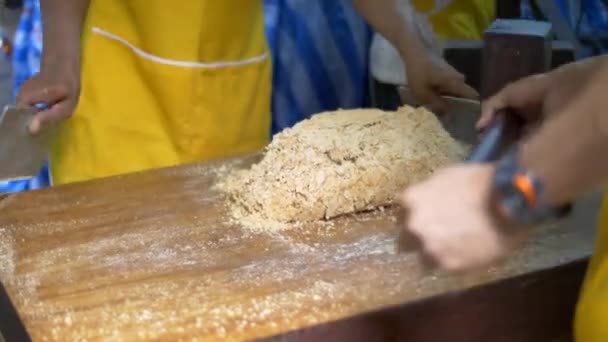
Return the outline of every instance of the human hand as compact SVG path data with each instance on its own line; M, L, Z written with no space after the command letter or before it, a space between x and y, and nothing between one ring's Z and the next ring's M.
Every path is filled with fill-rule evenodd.
M505 230L506 221L499 218L491 206L491 185L495 167L491 164L463 164L445 168L439 171L429 179L419 184L409 187L399 199L406 212L403 229L412 238L416 240L423 258L427 262L449 271L467 271L487 266L499 260L520 242L524 236L515 229Z
M601 56L567 64L547 73L530 76L509 84L493 96L482 103L482 115L476 126L481 130L488 126L497 111L508 107L512 109L526 121L527 129L536 126L545 118L550 117L564 109L566 105L575 100L585 87L597 73L599 69L608 65L608 58Z
M448 108L448 103L440 96L447 95L475 99L479 97L477 91L465 83L465 77L451 66L442 58L429 53L421 52L409 55L406 59L408 84L417 102L421 105L426 107L431 111L439 113L445 112Z
M34 117L29 125L29 130L31 134L36 134L50 125L66 119L71 116L77 105L80 92L80 80L79 67L65 63L58 63L46 67L42 66L41 72L23 83L16 100L18 106L31 107L43 103L48 105L48 107L40 110Z

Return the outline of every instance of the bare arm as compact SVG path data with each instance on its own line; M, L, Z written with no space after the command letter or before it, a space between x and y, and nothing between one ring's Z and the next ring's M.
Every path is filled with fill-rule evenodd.
M426 50L420 38L414 25L412 14L407 8L403 8L400 1L396 0L353 0L353 3L358 12L363 16L372 27L389 41L399 52L406 61L419 52Z
M424 105L434 111L441 112L447 110L447 103L439 95L447 94L470 98L476 98L478 95L476 91L465 83L464 76L447 64L440 56L436 56L424 43L413 16L413 8L404 7L402 2L398 0L353 0L353 4L358 11L376 31L386 38L397 50L406 64L407 82L419 104Z
M89 0L40 0L43 31L43 49L40 73L23 83L17 97L17 104L23 106L31 106L41 103L49 104L49 108L39 111L29 124L30 133L37 134L52 124L61 122L71 116L77 105L80 93L80 74L81 36L83 24L88 10Z
M89 4L89 0L40 0L42 22L44 35L43 38L43 45L42 68L49 66L61 61L72 63L79 67L80 61L80 39Z
M608 148L608 120L606 91L608 87L608 68L604 67L597 74L587 87L576 100L566 106L559 114L552 116L530 140L524 144L522 151L522 163L540 178L544 182L547 199L551 204L560 205L572 200L581 193L592 189L608 179L608 159L606 155Z

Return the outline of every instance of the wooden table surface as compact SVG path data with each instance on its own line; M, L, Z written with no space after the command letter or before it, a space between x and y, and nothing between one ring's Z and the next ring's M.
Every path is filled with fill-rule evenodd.
M585 205L586 210L563 225L539 229L531 243L500 267L465 279L439 274L424 273L419 269L414 255L396 252L396 230L393 212L372 213L338 219L332 224L315 224L283 231L251 231L228 221L223 196L212 189L219 170L248 165L253 158L245 157L228 161L190 165L11 195L0 201L0 278L30 336L35 340L172 340L199 338L203 340L235 340L264 337L377 309L551 267L588 256L592 248L594 231L592 214L595 198Z

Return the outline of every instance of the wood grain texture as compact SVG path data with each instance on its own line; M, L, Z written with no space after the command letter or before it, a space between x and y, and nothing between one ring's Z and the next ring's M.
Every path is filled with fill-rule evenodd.
M571 341L573 315L587 264L587 260L580 260L550 269L529 273L488 284L477 286L455 293L449 293L413 302L410 302L341 320L282 334L278 336L258 340L258 342L277 342L354 341L396 342L401 341L430 342L442 341L459 342L477 342L500 341L506 342ZM352 332L356 332L356 338L352 338Z
M224 197L212 189L219 171L248 165L255 157L244 158L158 170L8 196L0 200L0 278L33 340L39 341L96 340L236 340L260 338L446 293L526 273L549 268L588 256L593 246L594 220L588 213L563 225L539 229L530 243L505 264L487 272L464 278L420 272L414 255L396 253L397 229L392 211L339 218L331 224L315 224L278 232L250 231L227 220Z

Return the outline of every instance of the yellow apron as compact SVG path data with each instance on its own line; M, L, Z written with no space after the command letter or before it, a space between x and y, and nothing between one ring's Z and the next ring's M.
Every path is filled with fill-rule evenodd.
M92 0L83 33L82 78L80 102L74 114L65 124L51 154L51 171L54 184L66 183L250 152L261 148L269 141L270 121L271 62L265 39L262 0L181 0L178 4L165 0Z
M608 341L608 196L604 196L604 199L600 213L599 222L599 231L593 257L589 266L578 305L575 322L575 341L580 342L604 342Z
M436 34L443 39L481 39L484 32L490 25L495 18L495 1L485 0L412 0L414 7L419 11L428 15L428 19Z

